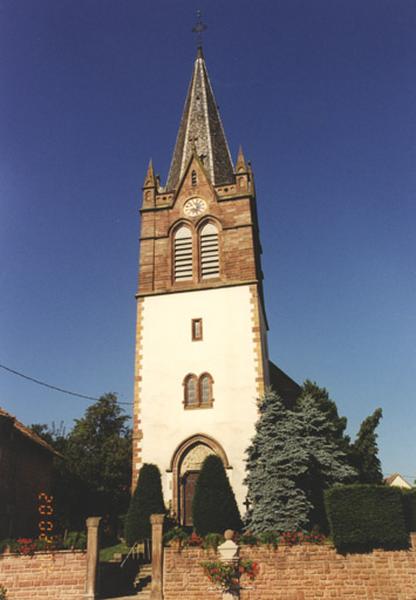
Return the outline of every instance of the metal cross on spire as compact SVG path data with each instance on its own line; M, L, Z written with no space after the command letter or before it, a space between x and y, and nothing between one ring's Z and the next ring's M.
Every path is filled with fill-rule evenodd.
M202 47L202 36L203 32L207 29L207 25L203 23L202 19L201 12L200 10L197 10L197 21L195 25L192 30L192 32L196 34L197 44L198 48Z

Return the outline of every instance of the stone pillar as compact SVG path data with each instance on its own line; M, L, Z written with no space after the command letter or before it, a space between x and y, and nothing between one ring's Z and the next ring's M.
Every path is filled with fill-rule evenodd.
M233 564L238 567L239 559L239 548L237 544L233 541L234 532L231 530L226 530L224 533L225 542L218 547L218 551L220 558L221 562ZM236 600L236 598L239 598L239 591L237 588L236 590L223 592L222 596L222 600Z
M96 596L98 561L98 550L99 552L98 541L99 525L102 517L90 517L86 519L87 531L87 567L86 588L84 596L85 600L94 600Z
M415 552L416 550L416 532L411 532L410 535L411 547Z
M152 576L150 600L163 600L163 584L162 580L163 562L163 530L164 514L153 514L150 518L152 529Z

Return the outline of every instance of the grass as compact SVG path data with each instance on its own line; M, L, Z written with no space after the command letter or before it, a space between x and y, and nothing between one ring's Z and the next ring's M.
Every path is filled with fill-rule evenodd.
M104 548L100 550L100 556L99 558L100 562L107 562L113 558L113 554L116 553L127 554L129 550L128 546L125 543L121 542L118 544Z

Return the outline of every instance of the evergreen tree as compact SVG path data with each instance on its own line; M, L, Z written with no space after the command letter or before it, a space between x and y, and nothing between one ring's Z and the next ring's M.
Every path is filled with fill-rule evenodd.
M352 483L356 478L356 471L349 463L347 452L343 448L337 435L337 424L323 411L312 395L304 392L298 400L299 415L302 421L302 443L308 455L308 470L299 482L313 508L309 515L309 527L320 526L324 531L327 527L323 496L324 490L336 483Z
M377 435L375 431L382 417L382 409L378 408L374 412L362 422L359 432L355 441L352 445L351 454L351 461L358 471L359 483L365 483L372 484L382 483L383 479L381 468L381 464L378 456Z
M309 514L312 506L299 483L307 474L309 455L302 441L303 427L301 416L285 407L280 397L273 391L268 391L259 402L260 417L256 425L256 432L247 451L248 458L246 468L248 472L245 482L248 487L248 499L251 505L246 517L247 527L255 533L273 530L282 531L292 531L306 528L309 521Z
M240 530L242 526L241 519L233 491L227 476L221 459L215 455L210 455L205 458L198 478L196 484L195 493L192 506L193 524L198 534L205 535L208 533L222 533L227 529Z
M298 398L295 410L290 410L274 392L268 392L259 404L260 417L256 425L256 433L248 450L247 471L248 498L251 504L251 508L247 516L248 527L256 533L269 530L287 531L310 528L317 525L325 530L326 522L323 499L323 491L335 483L346 483L355 479L356 472L348 463L347 455L339 441L336 424L321 407L313 396L305 392Z
M350 445L350 437L344 433L347 425L347 421L346 417L339 417L338 410L336 404L329 396L328 391L324 388L319 387L316 383L306 379L302 387L302 392L300 398L307 396L313 397L316 406L325 416L328 421L332 423L333 426L330 435L345 452L348 452Z
M125 537L128 545L151 538L151 529L150 518L151 514L161 514L165 513L165 509L162 491L160 473L156 465L144 463L140 470L136 488L131 499L125 522Z

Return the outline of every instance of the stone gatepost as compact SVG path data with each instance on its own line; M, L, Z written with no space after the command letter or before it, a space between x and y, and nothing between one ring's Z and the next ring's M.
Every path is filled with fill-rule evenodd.
M233 541L234 533L232 530L226 530L224 533L225 542L218 547L218 551L221 562L229 564L234 564L237 568L239 560L239 548L237 544ZM234 600L239 597L239 593L237 589L235 592L223 592L222 597L223 600Z
M98 558L99 545L98 543L99 525L102 517L90 517L86 519L87 531L87 566L86 587L84 596L85 600L94 600L97 596L97 586Z
M163 530L164 514L153 514L150 518L152 529L152 576L150 600L163 600L163 587L162 583L163 559Z

